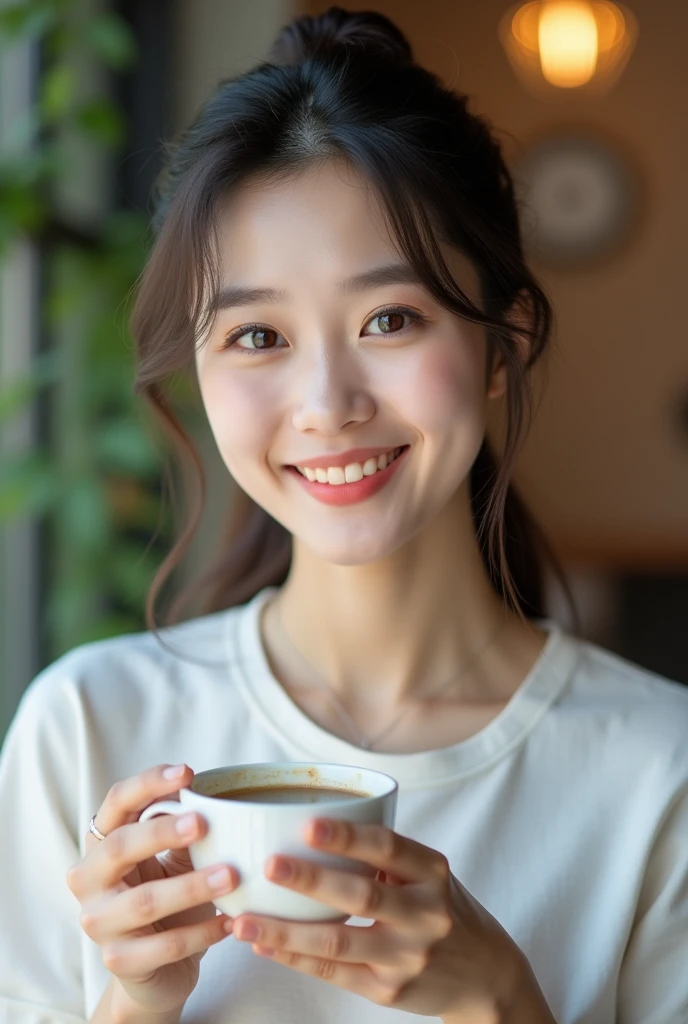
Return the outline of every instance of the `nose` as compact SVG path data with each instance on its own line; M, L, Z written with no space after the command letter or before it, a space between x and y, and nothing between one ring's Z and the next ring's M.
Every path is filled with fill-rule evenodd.
M321 351L310 365L302 365L296 369L292 423L301 432L315 432L329 436L335 436L347 428L366 422L375 414L375 403L364 376L356 366L353 358L338 357L330 351Z

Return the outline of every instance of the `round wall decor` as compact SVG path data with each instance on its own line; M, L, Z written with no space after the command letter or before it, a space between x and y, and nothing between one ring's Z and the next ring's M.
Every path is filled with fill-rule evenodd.
M554 262L581 263L610 254L627 239L636 220L639 204L639 188L635 168L615 146L604 138L578 130L561 130L541 138L528 146L514 173L521 212L522 227L525 245L537 255Z

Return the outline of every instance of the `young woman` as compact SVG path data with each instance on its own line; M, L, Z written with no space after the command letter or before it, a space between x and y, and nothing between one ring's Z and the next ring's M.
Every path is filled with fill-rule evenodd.
M678 1024L688 1016L688 694L678 684L658 678L564 632L544 615L542 596L543 541L508 481L527 424L530 371L546 349L551 309L523 259L511 178L486 123L412 59L407 41L387 18L332 9L318 18L300 18L281 33L267 62L222 85L173 148L160 189L156 243L141 282L131 326L139 348L138 390L151 401L187 455L191 449L163 385L172 373L192 370L222 459L244 497L241 524L208 581L214 589L205 614L156 632L152 602L191 536L189 529L164 565L147 604L149 632L81 646L48 667L28 688L6 741L0 775L3 844L1 1017L12 1024L70 1021L249 1024L389 1024L423 1017L458 1024ZM354 922L322 925L216 914L210 899L238 883L232 863L194 872L185 849L207 828L200 816L137 821L143 808L191 783L194 770L269 759L335 761L381 769L401 785L396 833L375 827L312 829L309 842L375 866L373 882L280 857L265 866L270 878L339 907ZM488 414L503 413L499 456L486 443Z

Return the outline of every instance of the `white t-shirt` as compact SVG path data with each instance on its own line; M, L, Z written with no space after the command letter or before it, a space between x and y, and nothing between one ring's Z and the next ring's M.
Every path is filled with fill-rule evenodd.
M259 610L273 589L264 590L245 606L201 617L162 632L171 654L148 631L76 647L42 672L27 689L7 737L0 764L0 1021L11 1024L81 1021L91 1016L109 979L98 948L79 927L79 907L64 881L67 869L83 855L87 825L113 782L163 762L187 762L195 772L228 764L277 760L318 760L362 765L391 774L400 782L397 831L445 853L457 878L496 917L526 954L558 1024L685 1024L688 1020L688 690L563 633L553 622L540 623L550 634L540 658L501 713L479 733L451 747L409 754L368 753L321 729L297 708L271 674L259 637ZM182 1021L215 1024L399 1024L419 1017L383 1007L254 955L249 945L230 937L210 949L202 961L199 983L184 1007Z

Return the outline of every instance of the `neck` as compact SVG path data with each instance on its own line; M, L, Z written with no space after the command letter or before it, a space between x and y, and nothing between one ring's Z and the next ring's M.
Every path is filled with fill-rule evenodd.
M515 630L523 628L515 614L508 612L487 578L475 536L467 490L461 490L429 527L386 560L358 566L341 566L323 562L296 538L290 577L267 608L263 626L266 644L277 673L295 682L306 662L312 674L306 685L318 678L352 706L358 703L391 709L411 699L421 700L462 674L462 670L506 617L506 621L480 664ZM485 694L481 671L471 671L459 680L452 696L469 700L496 699L495 694Z

